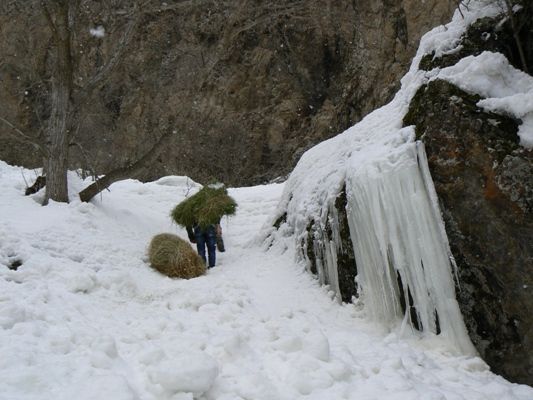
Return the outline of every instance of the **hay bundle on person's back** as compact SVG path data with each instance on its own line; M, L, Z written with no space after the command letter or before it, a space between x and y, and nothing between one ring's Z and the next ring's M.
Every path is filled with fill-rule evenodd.
M237 205L234 199L227 194L227 190L223 187L218 188L207 186L194 195L183 201L174 208L171 214L172 218L176 223L185 227L197 224L204 228L210 225L219 223L222 216L235 214Z
M188 242L173 234L163 233L153 237L149 246L149 259L152 267L161 273L170 277L189 279L205 274L206 269L205 264L198 254L195 252Z

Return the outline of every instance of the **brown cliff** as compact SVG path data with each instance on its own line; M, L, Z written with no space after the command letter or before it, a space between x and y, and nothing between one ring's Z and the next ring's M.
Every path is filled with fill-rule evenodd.
M288 173L302 153L309 147L346 129L392 96L416 49L421 35L436 25L449 20L454 2L433 0L422 2L406 0L354 1L247 1L156 2L144 12L123 60L110 78L82 107L71 153L71 167L93 168L99 174L128 163L144 153L165 130L177 130L176 138L142 179L150 179L169 174L186 174L200 181L216 179L232 184L248 184L260 182ZM7 1L0 15L0 101L3 106L0 116L13 123L28 135L37 136L49 112L49 82L52 65L50 33L37 2ZM128 2L80 1L73 49L77 79L81 85L110 57L119 42L127 20ZM33 168L43 164L33 146L13 140L5 123L0 125L0 159ZM100 25L106 30L103 38L92 36L89 31Z

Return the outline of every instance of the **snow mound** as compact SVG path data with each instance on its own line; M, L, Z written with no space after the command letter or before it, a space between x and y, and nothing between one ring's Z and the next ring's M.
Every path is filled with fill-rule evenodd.
M208 391L213 384L218 374L218 366L216 361L211 357L203 353L185 353L175 357L171 360L167 359L149 368L148 375L152 383L161 385L164 390L170 393L192 393L198 396Z

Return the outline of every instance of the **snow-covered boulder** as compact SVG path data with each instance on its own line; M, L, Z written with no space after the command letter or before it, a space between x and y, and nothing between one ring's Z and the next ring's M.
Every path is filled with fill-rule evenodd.
M304 154L289 179L272 228L266 232L269 244L294 236L306 267L345 302L354 296L364 306L369 317L389 327L410 325L420 331L445 337L466 353L474 352L468 333L480 352L495 369L510 378L531 384L532 351L517 350L533 345L527 334L531 329L531 298L527 283L533 279L523 267L531 264L531 184L533 129L533 78L510 63L505 56L494 51L507 45L496 46L488 33L480 40L468 42L469 26L483 18L495 27L506 18L496 2L470 1L468 7L457 11L451 23L437 28L424 36L410 70L402 80L402 86L391 103L373 112L347 131L314 147ZM471 43L487 43L488 49L476 48ZM508 265L512 267L502 274L492 272ZM435 188L430 172L439 174ZM461 316L462 311L468 323L468 332ZM444 207L444 220L438 203Z

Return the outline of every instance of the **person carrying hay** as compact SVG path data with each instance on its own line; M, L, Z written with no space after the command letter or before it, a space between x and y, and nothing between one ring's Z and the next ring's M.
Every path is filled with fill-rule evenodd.
M213 268L216 263L216 253L217 241L219 244L219 251L223 251L222 233L220 223L222 216L235 214L237 205L233 198L228 195L227 191L223 185L211 185L203 188L197 193L182 202L175 207L171 214L174 221L187 229L188 237L191 242L196 244L198 253L208 266L208 268ZM206 246L207 248L207 258L206 255Z
M209 268L213 268L216 263L216 254L217 240L221 235L221 229L219 221L217 224L212 224L203 229L199 224L186 227L190 242L196 244L198 253ZM207 246L208 259L208 265L206 259L206 248Z

